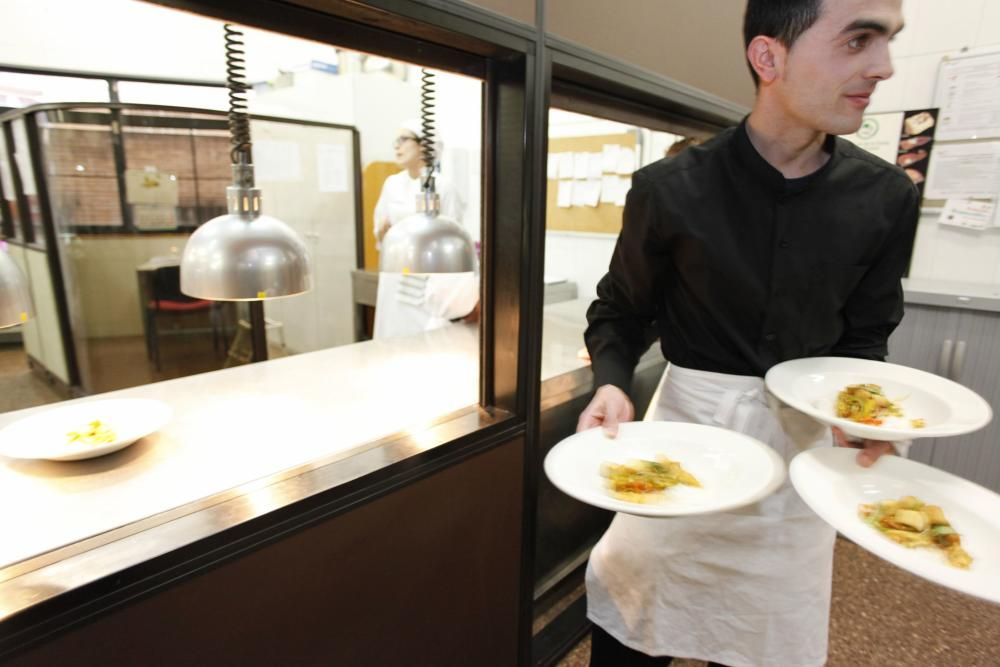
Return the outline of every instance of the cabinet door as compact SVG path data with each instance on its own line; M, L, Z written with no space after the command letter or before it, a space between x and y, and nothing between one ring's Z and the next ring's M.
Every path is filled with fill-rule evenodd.
M952 367L953 379L970 388L984 398L996 412L1000 403L1000 314L981 311L966 310L960 313ZM1000 492L1000 425L996 417L989 425L977 432L954 438L940 439L934 449L932 462L935 466ZM964 362L961 358L962 343L964 343Z
M907 304L902 322L889 338L887 361L923 370L941 375L946 375L950 357L947 353L948 349L945 345L945 341L950 340L954 343L957 335L959 314L957 310L928 306ZM937 439L919 439L914 442L909 454L909 458L928 464L933 462Z

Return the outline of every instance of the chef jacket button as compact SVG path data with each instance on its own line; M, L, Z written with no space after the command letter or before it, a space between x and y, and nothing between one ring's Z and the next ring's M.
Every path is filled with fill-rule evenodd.
M769 332L764 335L764 339L769 342L773 342L777 338L777 334L773 332Z

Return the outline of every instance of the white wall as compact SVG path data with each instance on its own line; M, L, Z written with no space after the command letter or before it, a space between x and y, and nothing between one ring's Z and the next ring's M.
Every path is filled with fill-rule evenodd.
M892 44L895 73L890 80L879 85L869 108L870 113L934 107L935 102L935 87L938 69L943 56L965 49L976 50L994 50L1000 47L1000 0L904 0L903 7L906 27ZM919 225L910 276L922 278L1000 284L1000 229L974 231L937 225L937 211L924 211Z

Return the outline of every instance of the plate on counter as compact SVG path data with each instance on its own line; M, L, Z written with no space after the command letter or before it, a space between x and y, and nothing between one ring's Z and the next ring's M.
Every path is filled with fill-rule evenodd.
M924 464L896 456L883 456L869 469L856 464L857 450L846 448L817 448L796 455L789 468L789 476L797 492L813 511L842 534L863 548L905 570L935 583L1000 604L1000 527L995 519L1000 515L1000 495L964 479ZM954 529L961 537L961 545L973 560L968 569L960 569L949 564L946 555L930 548L909 548L897 543L859 517L859 505L913 495L926 503L939 506Z
M748 436L721 428L687 423L654 421L622 423L616 438L606 437L600 427L575 434L557 443L549 452L544 461L545 474L559 490L584 503L607 510L649 517L665 517L720 512L756 502L773 493L785 479L785 464L776 452L762 442ZM700 488L681 485L671 487L656 496L655 502L632 502L615 497L602 473L604 464L623 464L638 460L654 460L661 455L676 461L702 484Z
M764 378L769 391L786 404L824 423L838 427L848 434L856 437L890 441L951 436L973 432L987 425L992 418L992 410L986 401L967 387L937 375L909 367L878 361L836 357L817 357L787 361L772 367ZM836 416L837 395L848 386L858 384L875 384L880 386L885 396L901 409L902 416L887 416L880 425L860 423ZM916 426L913 420L922 420L923 426Z
M103 456L128 446L163 427L170 420L172 409L165 402L149 399L123 398L87 401L49 408L14 422L0 430L0 454L12 458L69 461Z

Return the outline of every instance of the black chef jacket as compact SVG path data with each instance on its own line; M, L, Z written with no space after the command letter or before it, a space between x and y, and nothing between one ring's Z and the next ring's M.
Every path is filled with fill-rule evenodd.
M828 136L824 147L831 157L817 172L800 179L787 179L754 149L743 122L705 143L635 172L623 215L623 226L608 271L597 286L597 298L589 308L585 338L592 360L596 386L614 384L627 392L637 360L658 335L665 359L686 368L762 377L773 364L796 358L826 355L884 359L889 335L902 318L901 278L910 258L919 210L918 191L903 171L840 138Z

